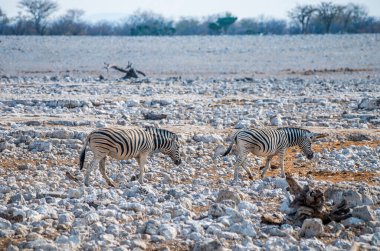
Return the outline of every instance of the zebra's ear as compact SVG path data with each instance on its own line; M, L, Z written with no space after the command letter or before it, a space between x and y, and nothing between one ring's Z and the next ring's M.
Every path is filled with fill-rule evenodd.
M179 138L178 135L175 134L172 138L171 136L171 141L175 142L173 141L175 141L179 142Z

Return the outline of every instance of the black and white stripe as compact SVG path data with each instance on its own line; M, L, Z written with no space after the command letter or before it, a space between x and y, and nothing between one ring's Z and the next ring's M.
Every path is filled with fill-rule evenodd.
M135 158L138 162L140 169L139 182L143 184L144 167L147 161L147 157L153 152L159 151L160 152L170 156L177 166L181 163L178 140L178 136L174 133L163 129L149 127L144 129L129 129L107 128L98 129L91 132L86 139L84 146L80 154L80 169L83 169L85 157L86 147L88 146L94 154L94 158L88 167L85 176L85 184L88 185L90 173L99 165L99 169L107 183L112 186L116 184L107 176L105 168L105 161L107 156L120 160Z
M251 153L258 156L266 156L266 164L261 174L263 178L270 166L270 162L274 156L278 155L280 158L281 173L283 178L285 177L284 168L284 159L287 148L298 145L309 160L313 158L313 152L311 148L311 141L318 136L316 134L304 129L297 128L257 129L253 128L251 129L244 129L237 131L234 135L231 143L223 156L229 154L234 144L236 144L237 158L235 165L234 180L238 180L238 169L241 165L248 174L251 179L254 178L248 168L244 166L248 153Z

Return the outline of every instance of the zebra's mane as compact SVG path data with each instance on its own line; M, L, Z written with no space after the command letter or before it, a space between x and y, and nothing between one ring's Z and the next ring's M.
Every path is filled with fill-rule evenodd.
M311 133L309 130L301 128L295 127L284 127L280 128L277 128L277 130L281 130L286 131L295 129L298 130L308 133Z
M155 136L160 135L164 134L163 133L168 135L170 139L171 138L176 138L174 139L178 140L178 135L172 132L165 129L163 129L155 127L145 127L145 130L151 133Z

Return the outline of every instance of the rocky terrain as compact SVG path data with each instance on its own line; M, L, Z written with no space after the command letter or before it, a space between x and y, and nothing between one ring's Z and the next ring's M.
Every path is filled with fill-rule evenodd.
M204 66L207 62L198 56L206 53L196 45L186 50L179 63L179 70L173 74L175 62L171 59L153 66L161 55L155 55L153 61L145 64L140 61L136 63L149 77L130 80L118 80L119 73L103 71L101 57L94 55L100 63L97 69L93 60L81 69L82 58L78 65L69 58L65 61L60 51L56 51L56 57L45 57L37 52L52 45L49 37L39 47L32 37L31 45L21 38L2 37L2 50L11 63L1 61L0 100L0 249L13 250L31 249L44 250L309 250L379 250L380 242L380 76L376 64L379 58L372 47L380 44L376 36L278 37L297 42L288 44L284 43L273 50L284 51L301 61L282 69L286 63L260 60L251 72L242 54L242 63L234 65L236 52L247 47L240 45L254 42L245 37L236 45L225 51L223 45L208 44L213 57L228 58L231 49L231 61L200 69L197 65ZM318 219L309 219L298 225L289 217L292 211L287 190L288 183L279 175L280 170L273 168L262 181L259 176L259 168L265 163L262 158L251 156L247 164L255 175L254 180L249 180L245 172L241 171L239 183L232 183L234 155L214 158L214 151L218 145L228 146L228 135L240 128L287 126L301 127L327 135L313 143L314 159L310 161L296 148L288 150L285 169L302 184L324 190L327 205L336 205L346 200L350 210L350 217L339 222L323 222ZM89 187L83 186L83 175L78 166L79 151L87 134L94 129L108 126L127 127L140 127L148 125L158 126L172 131L180 135L183 163L177 167L166 155L156 154L150 158L143 186L130 178L138 172L136 160L119 161L108 159L106 165L109 176L119 185L115 188L108 187L98 171L92 174ZM343 48L354 48L342 62L343 52L329 47L334 37ZM78 44L68 41L66 54L74 55ZM20 45L26 53L16 52L14 56L21 61L17 65L9 54ZM49 67L47 58L56 60L49 73L44 70ZM311 40L315 43L301 48L302 39ZM319 48L324 48L330 59L318 54ZM163 37L156 46L157 51L168 38ZM64 72L66 66L84 70ZM267 46L260 55L263 59L267 51L273 57ZM292 54L292 46L300 48L296 55ZM274 218L268 221L262 217L269 214ZM173 50L182 46L174 41ZM42 58L34 65L28 61ZM56 41L67 41L74 38L61 38ZM89 152L85 162L92 160ZM274 37L268 37L270 46ZM331 53L323 46L325 41ZM144 51L142 58L150 56ZM273 165L279 166L276 157Z

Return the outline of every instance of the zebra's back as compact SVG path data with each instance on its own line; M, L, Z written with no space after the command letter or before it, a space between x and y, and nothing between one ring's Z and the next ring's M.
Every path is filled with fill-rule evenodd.
M252 128L250 129L245 129L239 130L236 134L235 139L238 146L243 147L251 152L256 155L260 156L264 156L273 155L277 153L279 149L281 149L287 145L287 138L284 132L280 130L274 129L264 129Z
M108 155L119 160L133 158L138 156L142 152L149 151L153 149L153 140L152 135L141 129L129 129L107 128L103 128L92 131L89 137L89 145L91 149L95 154L100 155L106 156Z

